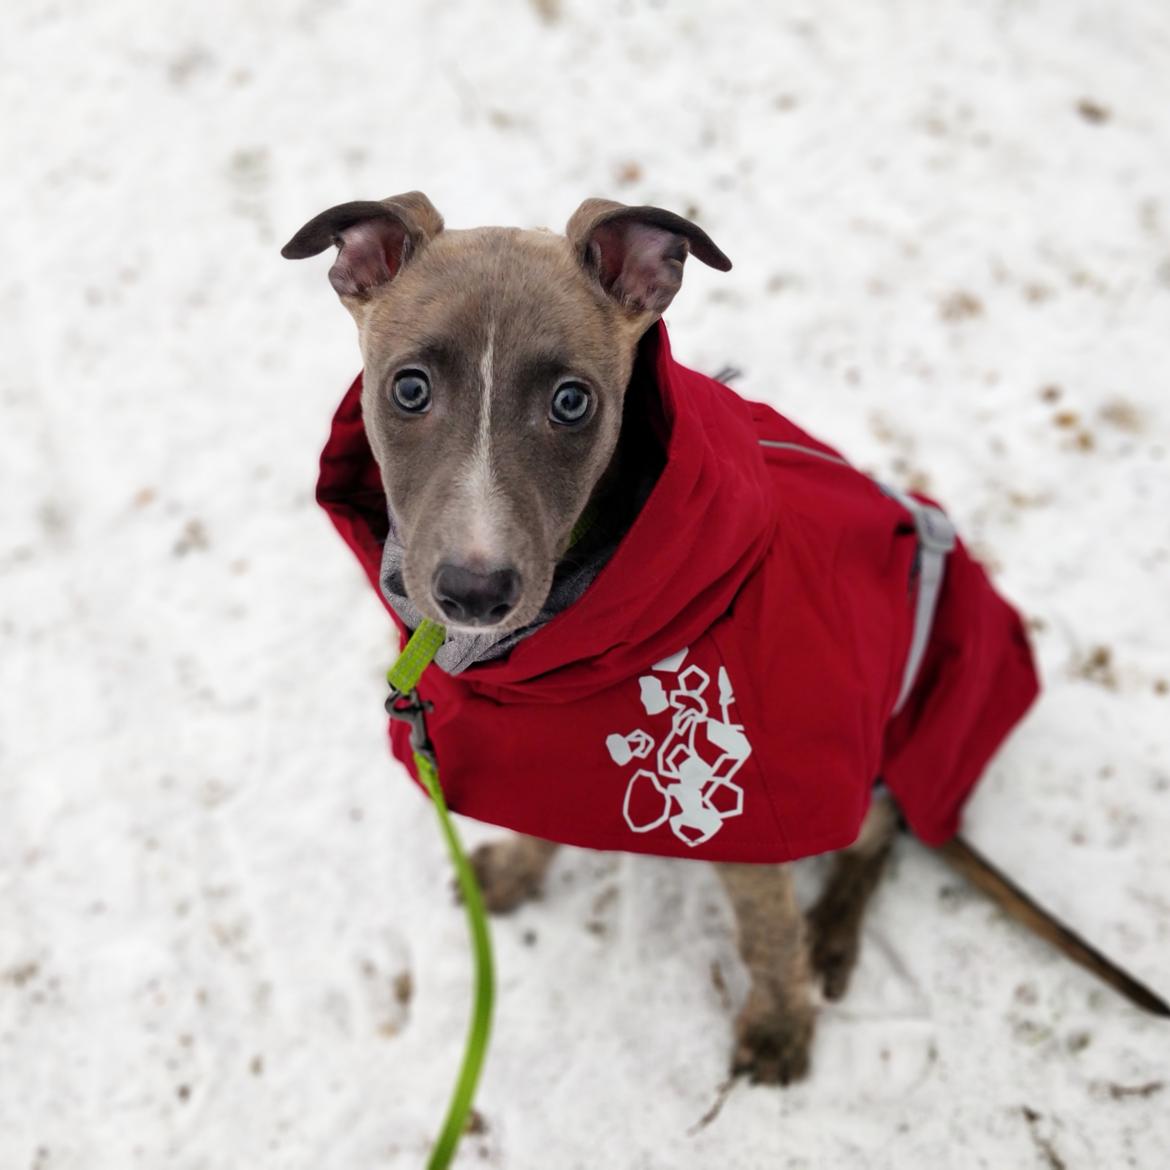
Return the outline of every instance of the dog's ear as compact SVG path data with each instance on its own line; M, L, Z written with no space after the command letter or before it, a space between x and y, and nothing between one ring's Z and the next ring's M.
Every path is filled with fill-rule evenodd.
M340 296L364 299L374 290L392 280L404 264L443 229L443 218L423 193L413 191L378 201L357 201L335 206L319 214L303 226L282 249L281 254L287 259L299 259L317 255L331 245L338 245L339 253L329 272L329 281Z
M684 262L689 253L711 267L727 272L733 265L703 230L693 223L669 211L651 206L628 206L609 200L592 198L584 201L567 223L566 235L578 260L609 296L637 315L649 313L659 317L670 304L681 285Z

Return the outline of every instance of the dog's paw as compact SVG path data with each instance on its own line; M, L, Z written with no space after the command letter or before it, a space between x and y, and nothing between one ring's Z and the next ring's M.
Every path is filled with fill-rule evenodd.
M810 961L815 976L821 984L825 998L831 1001L840 1000L845 994L858 959L860 940L858 924L843 916L818 915L815 911L809 917L810 947Z
M544 865L536 863L526 842L519 840L505 840L481 845L473 851L469 859L481 889L485 907L491 914L507 914L524 903L539 898L542 891ZM458 887L454 886L455 894L459 897Z
M788 1085L805 1077L808 1073L815 1018L811 1005L803 1005L798 1009L785 1009L771 996L758 996L754 990L736 1022L735 1048L731 1072L736 1076L747 1075L753 1083Z

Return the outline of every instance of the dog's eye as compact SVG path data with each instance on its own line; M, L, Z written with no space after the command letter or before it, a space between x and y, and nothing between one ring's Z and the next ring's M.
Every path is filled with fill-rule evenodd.
M419 370L401 370L395 377L392 388L392 395L395 402L401 409L411 413L425 413L431 406L431 388L426 374Z
M590 390L580 382L565 382L558 386L553 396L549 413L552 421L563 426L571 426L582 422L589 410L591 398Z

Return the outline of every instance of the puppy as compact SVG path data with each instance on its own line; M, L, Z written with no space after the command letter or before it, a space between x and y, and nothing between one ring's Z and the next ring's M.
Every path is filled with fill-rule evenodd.
M448 638L418 689L435 706L431 730L450 807L522 834L481 848L473 859L490 910L505 913L538 893L558 842L714 861L733 905L751 990L736 1022L731 1067L759 1081L787 1083L806 1074L814 1025L813 979L831 1000L844 995L857 957L862 918L889 853L900 816L888 794L872 799L875 779L884 778L911 827L931 845L953 836L962 804L990 755L1034 698L1037 683L1019 617L994 591L935 506L874 483L785 418L674 362L660 318L680 288L687 257L724 271L732 264L701 228L668 210L587 199L570 218L565 234L497 227L450 231L427 197L416 191L380 201L342 204L311 219L283 249L289 259L338 248L328 279L357 324L364 371L342 404L322 464L319 498L363 564L404 634L426 619L445 625ZM835 850L828 884L806 919L797 905L787 860ZM411 767L404 729L396 728L394 750Z

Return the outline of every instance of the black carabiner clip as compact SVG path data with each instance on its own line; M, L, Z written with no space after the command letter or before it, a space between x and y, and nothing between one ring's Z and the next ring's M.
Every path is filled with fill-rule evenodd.
M410 742L413 750L426 755L433 760L435 753L427 731L426 714L433 709L433 703L421 699L415 690L405 694L393 689L385 702L385 710L391 718L407 722L410 726Z

